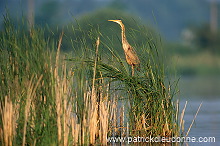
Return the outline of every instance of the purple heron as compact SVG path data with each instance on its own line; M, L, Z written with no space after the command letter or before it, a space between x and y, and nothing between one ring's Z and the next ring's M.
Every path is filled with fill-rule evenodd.
M122 44L123 49L125 54L126 60L129 65L131 65L132 69L132 76L134 76L134 70L136 66L139 71L140 61L137 55L137 54L130 44L128 42L126 38L125 31L125 27L121 20L107 20L110 21L117 23L121 26L121 30Z

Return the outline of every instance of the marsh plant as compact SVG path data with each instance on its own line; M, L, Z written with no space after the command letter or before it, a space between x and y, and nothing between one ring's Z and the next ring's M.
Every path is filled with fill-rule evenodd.
M177 136L180 134L178 122L178 107L174 102L173 97L176 91L175 87L165 84L165 77L162 50L159 40L149 33L144 33L141 29L145 29L142 25L139 29L128 33L131 39L141 33L145 36L145 41L139 44L132 44L137 51L141 61L141 70L136 72L134 76L131 76L131 68L126 62L123 55L118 52L110 36L106 36L97 28L92 27L90 33L89 37L91 44L87 44L84 37L88 37L88 33L82 32L79 38L71 38L65 34L65 31L60 33L59 38L54 37L54 31L49 34L45 34L45 29L35 27L27 31L23 25L15 25L11 23L9 18L5 16L4 26L4 30L0 32L0 123L0 139L2 145L67 145L100 144L105 145L108 143L107 138L113 136L167 136L165 137ZM62 44L63 40L71 42L73 52L66 54L62 50ZM72 29L72 33L82 31L82 27L73 25Z

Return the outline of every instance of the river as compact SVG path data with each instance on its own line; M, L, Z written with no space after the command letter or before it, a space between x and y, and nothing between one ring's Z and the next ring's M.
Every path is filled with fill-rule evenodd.
M187 102L187 106L184 118L185 122L185 132L187 131L190 126L199 106L202 102L202 105L193 125L189 133L189 136L197 138L197 141L201 136L201 140L210 141L206 138L212 139L215 138L215 142L204 142L200 143L200 142L193 143L191 142L187 144L190 146L198 145L202 145L206 146L208 145L212 146L216 146L220 145L220 90L220 79L218 78L207 78L203 79L195 78L184 78L180 80L180 111L184 107L186 100Z

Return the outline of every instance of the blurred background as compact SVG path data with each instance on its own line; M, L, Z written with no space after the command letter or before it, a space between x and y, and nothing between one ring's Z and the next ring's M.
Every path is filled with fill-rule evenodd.
M203 102L203 105L197 118L196 123L192 129L191 136L216 136L216 141L220 141L220 129L218 125L220 124L220 30L219 32L220 21L219 16L220 0L171 0L167 1L163 0L78 0L15 0L0 0L0 29L3 30L4 26L4 15L9 14L14 23L19 22L24 18L29 20L28 27L36 26L44 27L48 27L55 32L64 29L67 34L70 24L74 23L75 25L79 24L86 32L90 30L92 26L99 26L101 32L110 33L104 28L109 27L113 29L107 20L110 19L122 19L125 23L126 27L136 29L137 26L144 26L156 34L160 36L165 59L165 68L167 68L167 74L173 79L179 79L179 92L176 96L180 97L181 104L180 111L186 100L189 101L186 116L186 128L188 127L193 118L200 103ZM63 51L71 51L70 44L64 42ZM141 42L141 35L135 39L136 43ZM78 36L82 34L69 34L69 37ZM114 34L120 35L120 31L118 27L117 33ZM128 29L128 33L133 29Z

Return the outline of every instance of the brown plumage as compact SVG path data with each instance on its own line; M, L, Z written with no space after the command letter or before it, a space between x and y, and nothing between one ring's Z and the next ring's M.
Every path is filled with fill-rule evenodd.
M124 25L121 20L107 20L110 21L117 23L121 26L121 30L122 42L122 46L125 54L126 60L129 65L131 65L132 69L132 76L134 76L134 69L136 66L139 71L140 61L137 55L137 54L130 44L128 42L126 38L125 32L125 28Z

